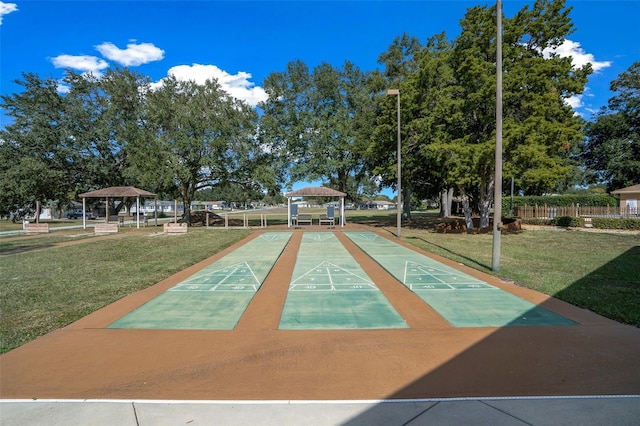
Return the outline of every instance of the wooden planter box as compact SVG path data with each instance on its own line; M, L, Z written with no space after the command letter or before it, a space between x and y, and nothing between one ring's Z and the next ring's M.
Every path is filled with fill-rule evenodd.
M188 227L187 223L165 223L163 226L164 233L171 234L183 233L187 233L188 231Z
M116 223L96 223L94 226L94 233L98 234L99 233L117 233L118 231L118 224Z
M28 233L48 233L50 232L49 225L48 223L29 223L25 224L25 232Z

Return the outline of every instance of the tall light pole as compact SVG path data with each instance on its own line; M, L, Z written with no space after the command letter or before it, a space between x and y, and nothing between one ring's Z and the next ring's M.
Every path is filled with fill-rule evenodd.
M388 89L385 95L393 95L397 96L397 237L400 238L401 236L402 204L401 203L401 129L400 100L400 94L399 89Z
M501 232L502 199L502 113L502 29L502 4L501 0L497 0L496 10L497 16L497 33L496 42L497 46L496 67L496 137L495 160L494 195L493 243L492 252L492 270L497 272L500 268Z

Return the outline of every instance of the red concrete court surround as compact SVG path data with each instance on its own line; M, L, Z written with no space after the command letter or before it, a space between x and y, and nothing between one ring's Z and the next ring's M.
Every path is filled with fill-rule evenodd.
M0 356L0 398L242 400L323 400L495 396L606 395L640 394L640 329L621 324L533 291L503 282L493 277L405 245L473 276L580 323L576 326L507 327L503 328L453 328L414 294L388 274L339 231L335 234L411 327L407 329L282 331L277 329L302 234L296 230L288 245L233 331L107 329L109 324L247 241L242 242L149 288L124 298L72 324Z

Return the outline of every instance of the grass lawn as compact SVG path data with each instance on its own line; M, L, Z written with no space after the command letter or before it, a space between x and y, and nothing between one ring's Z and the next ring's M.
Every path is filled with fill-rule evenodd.
M87 237L86 241L72 245L51 247L66 237L56 232L42 236L1 237L0 242L0 323L0 354L53 330L64 326L127 295L156 283L169 276L218 252L250 234L248 230L221 230L192 229L187 235L151 235L148 229L139 231L125 231L112 238Z
M139 230L124 227L117 235L99 239L90 232L80 230L58 231L43 235L0 237L0 353L6 352L50 331L64 326L129 294L149 286L227 247L245 237L252 231L191 228L188 234L171 236L163 235L150 236L153 230L148 228ZM423 249L579 306L624 323L640 327L640 234L612 234L572 231L527 231L502 236L501 270L494 274L491 270L492 234L441 234L430 231L440 219L428 214L414 214L415 220L403 224L402 239ZM347 223L366 223L395 235L395 211L346 211ZM59 244L84 240L72 245ZM283 219L278 222L286 223L286 211Z

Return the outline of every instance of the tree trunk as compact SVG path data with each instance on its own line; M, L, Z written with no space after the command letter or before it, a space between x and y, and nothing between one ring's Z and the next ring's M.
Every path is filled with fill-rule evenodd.
M469 230L474 228L472 217L472 209L470 205L470 197L463 188L460 188L460 193L465 221L467 229Z
M447 218L451 216L451 209L452 201L454 190L452 187L441 192L441 211L440 213L442 218Z
M183 197L183 212L184 210L183 218L183 222L184 222L191 226L191 215L190 202L194 199L195 191L195 187L188 184L183 184L182 199Z
M404 187L402 188L403 196L403 201L402 199L403 208L402 217L406 220L411 220L411 189L408 187Z
M36 201L35 221L38 225L39 223L39 219L41 211L41 206L40 201Z
M494 183L494 177L492 176L489 180L489 182L481 184L480 189L480 198L479 202L480 218L480 228L488 228L490 225L490 210L493 199Z
M188 226L191 226L191 216L190 201L183 197L183 222L188 224Z

